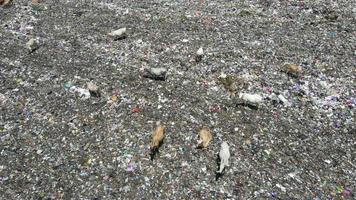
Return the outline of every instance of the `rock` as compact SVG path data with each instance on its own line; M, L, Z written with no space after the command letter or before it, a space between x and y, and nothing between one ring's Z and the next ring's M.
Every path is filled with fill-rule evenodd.
M28 49L30 53L31 53L37 50L39 47L38 41L35 39L33 38L29 40L26 44L26 49Z
M157 80L165 81L166 79L167 69L165 68L159 67L161 68L146 68L144 72L143 77L152 79Z
M96 85L92 82L88 82L87 85L87 87L90 93L90 96L95 97L100 97L100 93L97 85Z
M127 32L126 26L125 28L121 28L117 30L113 31L107 34L110 36L114 38L114 40L118 40L125 39L127 37L126 30Z

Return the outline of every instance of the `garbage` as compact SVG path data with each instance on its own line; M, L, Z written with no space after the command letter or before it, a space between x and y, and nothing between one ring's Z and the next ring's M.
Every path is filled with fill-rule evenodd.
M351 98L351 99L346 100L346 105L351 108L355 107L356 103L356 99L355 98Z
M282 192L286 192L286 188L280 184L278 184L280 183L276 184L276 188L277 186L280 190L281 189Z
M241 93L239 93L239 98L246 102L246 103L259 104L263 102L263 97L261 95L257 94Z
M225 171L226 166L229 166L229 162L230 154L229 145L225 141L221 144L221 148L219 154L219 160L220 162L219 169L216 174L216 180L218 180L223 174L224 169Z
M96 85L92 82L88 82L87 85L87 87L89 91L91 96L94 97L100 97L100 93L97 85Z
M354 144L355 120L355 47L354 21L356 10L351 1L271 1L203 1L201 6L198 1L154 1L149 4L139 1L93 1L89 5L82 1L62 1L58 3L43 1L35 5L29 1L13 1L8 9L0 5L0 132L1 150L0 183L3 195L20 199L138 199L142 197L149 199L160 199L188 197L200 199L354 199L355 180ZM151 144L158 119L166 126L163 144L151 162ZM221 165L216 163L223 140L230 145L230 167L224 167L222 178L214 181ZM164 82L143 76L151 68L165 68ZM210 130L212 138L205 149L195 149L198 145L205 147L199 133L204 126ZM126 39L116 41L107 33L126 26ZM263 102L255 103L239 98L239 93L261 96ZM33 37L41 46L31 54L25 45ZM101 98L94 98L88 87L87 82L95 83ZM336 21L329 21L324 18L332 8L339 15ZM283 62L299 65L301 69L287 71ZM195 59L201 46L203 51L202 58L198 64ZM214 26L204 26L203 21L210 16ZM193 17L195 10L201 11L199 17ZM338 185L344 186L337 193L335 189ZM287 192L277 187L278 182Z
M339 16L336 11L332 10L331 10L327 12L325 16L325 19L331 21L336 21L339 17Z
M5 6L9 4L12 0L0 0L0 5Z
M112 95L111 98L112 103L113 102L117 102L119 100L119 96L115 95Z
M89 99L91 95L89 91L89 90L74 86L71 86L69 89L70 92L74 93L78 93L81 98L84 99Z
M210 107L210 111L214 113L220 113L221 111L221 107L218 105L213 105Z
M350 188L344 188L343 192L342 193L342 194L344 198L348 198L351 197L352 193Z
M289 106L290 104L288 100L281 94L280 95L279 93L278 98L285 106Z
M162 144L165 137L165 125L162 125L160 121L159 120L156 124L157 127L153 133L151 142L150 146L151 154L150 152L151 160L155 159L154 158L154 157L158 152L159 148Z
M164 81L166 80L167 69L162 67L158 68L146 68L144 71L143 77L148 78L155 80Z
M4 94L0 93L0 106L6 105L4 104L7 102L7 98Z
M264 151L263 149L262 158L265 162L266 161L271 159L272 157L271 153L271 149L265 149Z
M210 130L206 128L204 128L199 131L199 135L200 139L199 138L197 148L207 148L207 147L212 139L212 134Z
M70 82L66 82L64 85L65 89L69 89L74 85Z
M302 67L298 65L292 64L285 64L284 66L287 73L293 75L297 75L302 72Z
M127 33L125 32L127 31L126 26L125 28L121 28L117 30L113 31L109 33L107 34L115 39L113 40L118 40L125 39L127 37Z
M82 177L86 177L90 175L86 172L81 172L80 175Z
M132 113L137 113L141 112L141 109L137 107L136 107L132 109Z
M203 48L201 47L197 50L195 60L196 62L200 62L202 60L204 53Z
M135 171L137 167L135 163L130 162L127 166L127 167L126 171L129 172L134 172Z
M37 40L33 38L31 38L26 44L26 49L28 49L29 53L33 53L35 51L39 48L39 45Z
M221 74L219 77L219 82L226 90L232 94L234 94L236 90L236 88L234 86L235 81L235 77L231 75Z

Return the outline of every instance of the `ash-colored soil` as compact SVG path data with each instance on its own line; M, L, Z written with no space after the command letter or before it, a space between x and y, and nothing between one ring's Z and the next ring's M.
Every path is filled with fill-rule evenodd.
M356 190L355 135L355 69L356 19L355 1L286 0L282 1L262 0L239 1L177 0L64 1L44 0L36 4L15 0L0 10L0 199L354 199ZM157 120L167 125L166 138L153 162L149 156L149 143ZM230 163L221 179L215 181L216 159L222 141L229 142L231 155ZM213 133L213 139L207 150L196 149L198 130L207 126ZM143 76L145 68L162 67L167 69L166 81L154 80ZM247 105L237 96L241 92L263 95L264 101L257 106ZM87 92L86 85L90 81L98 85L101 96L87 98L79 93ZM127 27L127 38L114 40L107 33L123 27ZM287 74L284 67L286 63L302 66L302 73ZM200 62L196 62L196 52L201 46L205 53ZM284 103L278 95L285 97ZM29 45L31 39L36 42Z

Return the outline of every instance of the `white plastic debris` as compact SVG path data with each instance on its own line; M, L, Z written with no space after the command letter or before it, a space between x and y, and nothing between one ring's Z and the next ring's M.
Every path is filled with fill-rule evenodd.
M201 47L197 50L196 55L195 59L197 61L195 62L200 62L202 60L204 52L202 47Z
M126 33L127 29L125 28L120 28L120 29L113 31L107 34L110 36L114 37L114 39L121 39L125 37L126 37Z
M95 83L91 82L88 82L87 85L87 87L89 91L91 96L96 97L100 97L100 93L98 87Z
M259 103L263 102L263 97L261 95L257 94L241 93L239 93L239 98L241 98L241 99L250 103L258 104Z
M280 190L281 189L282 192L286 192L286 188L280 184L276 184L276 188L277 186Z
M38 49L39 48L38 41L36 39L32 38L26 43L26 49L28 49L28 51L32 52Z
M221 75L220 73L219 78L225 79L227 76L228 75L223 72L221 72Z
M5 105L6 101L7 101L7 97L3 94L0 93L0 106Z
M230 156L229 145L225 141L221 144L221 148L219 153L220 161L220 167L218 173L222 173L222 172L226 166L229 166L229 160Z
M150 78L156 80L163 80L163 82L166 78L167 73L167 69L162 67L157 67L159 68L146 68L144 71L144 72L143 76L147 78Z
M199 56L202 56L204 53L203 48L201 47L197 50L196 54Z
M73 86L68 90L73 93L77 93L79 94L81 98L85 99L89 99L90 97L90 93L88 89L85 89L74 86Z
M282 94L278 95L278 99L286 106L289 106L290 104L288 100L282 95L280 95Z
M324 160L325 163L330 164L331 164L331 160Z

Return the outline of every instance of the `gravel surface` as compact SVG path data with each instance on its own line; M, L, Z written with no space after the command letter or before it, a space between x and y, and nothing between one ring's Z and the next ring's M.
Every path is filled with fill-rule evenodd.
M221 0L109 0L102 1L48 0L33 1L15 0L0 9L0 199L316 199L354 199L356 188L355 92L356 52L356 2L352 0L327 1L315 0L243 0L239 1ZM166 126L166 136L154 160L150 160L150 142L157 120ZM222 177L216 181L215 176L218 166L216 160L222 141L229 143L231 157ZM200 129L204 127L211 130L214 137L206 149L196 149ZM126 27L125 36L113 38L109 33Z

